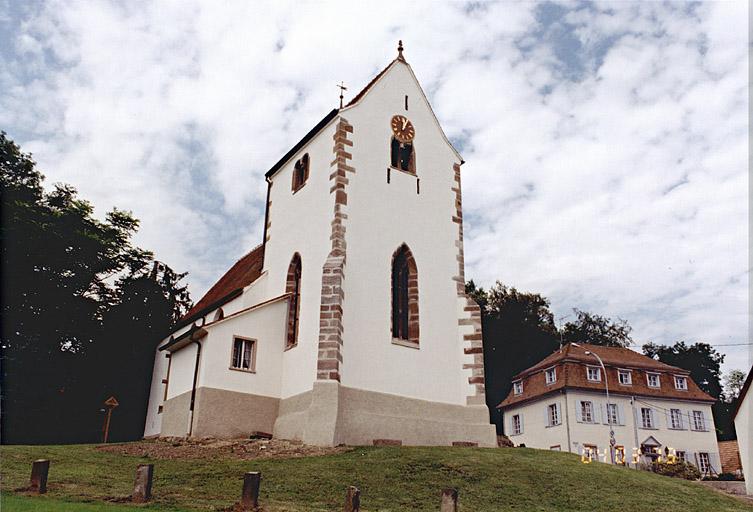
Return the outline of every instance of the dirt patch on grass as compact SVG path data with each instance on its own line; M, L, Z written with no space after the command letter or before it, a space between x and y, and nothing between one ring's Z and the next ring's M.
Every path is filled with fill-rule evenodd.
M287 458L317 456L341 453L349 451L350 447L321 447L305 445L301 442L275 439L227 439L205 438L198 439L176 438L161 438L127 443L115 444L98 446L96 450L120 454L158 459L215 458L219 457L243 459L264 459Z

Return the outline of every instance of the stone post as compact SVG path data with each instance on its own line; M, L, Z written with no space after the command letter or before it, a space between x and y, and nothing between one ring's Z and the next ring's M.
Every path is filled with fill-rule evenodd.
M133 493L132 496L132 501L136 503L143 503L151 500L152 490L153 473L154 465L152 464L142 464L137 467Z
M250 510L256 510L258 507L258 502L261 477L261 472L245 472L241 500L241 510L247 511Z
M48 474L50 463L50 461L45 459L40 459L33 462L30 483L30 491L42 494L46 493Z
M360 512L360 490L353 486L349 486L346 492L346 497L345 501L344 512Z
M442 490L441 497L441 503L440 512L458 512L458 493L457 489L448 488Z

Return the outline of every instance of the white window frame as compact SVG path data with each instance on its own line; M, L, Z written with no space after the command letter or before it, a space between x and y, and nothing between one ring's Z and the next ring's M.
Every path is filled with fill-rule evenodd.
M585 400L587 401L580 401L581 417L581 421L585 423L594 423L594 414L595 414L593 402ZM588 405L586 408L586 403ZM587 415L584 413L588 413Z
M518 380L513 382L513 391L514 395L519 395L523 393L523 385L522 380Z
M704 415L703 411L699 410L692 410L692 427L694 431L706 431L705 415ZM699 417L701 426L700 428L698 427L699 421Z
M656 424L653 409L649 407L641 407L641 425L643 429L656 429ZM643 411L647 411L648 413L646 416Z
M235 335L232 337L231 350L231 354L229 369L231 370L251 373L255 373L256 359L257 340L253 338L249 338L241 336ZM240 360L237 360L236 349L236 342L241 341L241 347ZM248 367L244 367L244 363L248 363ZM245 349L250 344L248 351ZM239 362L240 366L235 365ZM248 353L248 359L245 358Z
M675 389L679 390L686 391L688 390L687 377L683 376L676 376L678 375L674 376ZM681 381L682 385L679 385Z
M556 373L556 367L552 367L545 370L545 380L547 385L550 385L555 383L557 378Z
M562 423L561 419L560 408L558 403L555 403L547 405L547 426L557 426Z
M617 403L606 403L606 414L607 424L612 425L619 425L619 409ZM610 406L614 413L613 418L610 412Z
M699 469L702 475L709 475L711 467L710 460L710 454L707 452L698 452L698 457Z
M511 431L512 429L511 435L518 435L522 434L522 420L520 414L516 414L511 417Z
M590 366L590 365L586 367L587 379L590 382L601 382L601 368L596 366ZM591 371L595 371L596 373L596 378L591 379Z
M687 452L683 450L679 450L677 451L676 452L676 457L678 461L683 461L683 462L687 460Z
M620 385L623 385L628 386L632 385L632 371L630 370L618 370L618 381ZM622 377L626 375L626 380L624 383Z
M647 372L646 376L647 380L647 383L648 387L656 389L662 388L661 387L660 373L651 372ZM651 381L651 377L656 377L656 385L652 385Z
M679 409L670 409L669 417L670 421L668 428L676 430L683 430L682 411Z

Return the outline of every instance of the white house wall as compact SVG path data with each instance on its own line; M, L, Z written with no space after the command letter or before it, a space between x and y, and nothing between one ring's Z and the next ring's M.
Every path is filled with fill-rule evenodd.
M734 421L737 435L738 446L744 474L745 475L746 489L747 493L753 495L753 429L753 395L753 391L749 388L741 403Z
M345 284L342 385L440 402L465 404L465 397L472 392L462 371L463 349L458 333L458 308L456 284L452 279L458 272L456 240L458 236L457 225L452 222L455 206L453 165L460 161L447 143L407 66L398 63L372 87L359 104L343 111L342 116L354 127L351 165L356 172L349 175L346 229L347 253ZM418 272L420 349L393 344L391 336L391 262L393 254L402 243L406 243L414 256ZM406 115L415 126L414 144L416 169L420 190L417 194L416 177L394 169L387 184L387 169L390 165L391 117L396 114ZM409 110L404 110L405 94L409 97Z
M164 397L164 390L165 384L161 381L167 376L168 359L165 353L157 350L155 356L149 398L149 405L147 409L147 413L144 436L146 437L158 435L161 430L161 414L158 413L158 407L162 404Z

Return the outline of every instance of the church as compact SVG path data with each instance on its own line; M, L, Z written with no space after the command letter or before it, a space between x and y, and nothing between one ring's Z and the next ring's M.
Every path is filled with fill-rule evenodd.
M266 172L267 194L263 242L235 263L176 325L173 333L157 345L144 436L241 437L262 433L319 446L366 445L379 441L407 445L449 445L456 443L496 446L496 436L485 401L481 316L479 307L465 292L461 190L461 156L447 139L399 44L397 57L346 104L330 112Z

